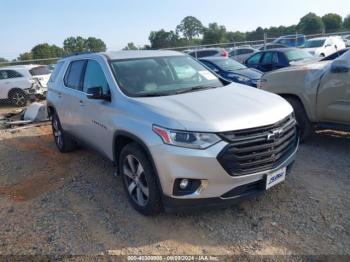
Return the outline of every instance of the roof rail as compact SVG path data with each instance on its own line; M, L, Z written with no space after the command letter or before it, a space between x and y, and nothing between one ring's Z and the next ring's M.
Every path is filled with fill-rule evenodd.
M97 52L89 51L83 51L81 52L75 52L68 55L64 56L64 58L75 56L86 54L90 54L95 53Z

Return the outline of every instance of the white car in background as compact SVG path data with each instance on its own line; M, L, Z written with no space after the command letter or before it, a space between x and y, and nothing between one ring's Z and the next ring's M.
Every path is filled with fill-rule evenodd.
M330 55L336 52L336 51L344 49L346 46L344 40L339 36L331 36L329 37L323 37L313 38L306 41L305 46L305 50L307 51L311 54L317 57L325 57Z
M344 38L343 39L346 45L346 47L350 47L350 35L346 35L342 37Z
M0 68L0 100L6 100L13 104L17 106L23 106L27 104L28 99L32 97L45 96L47 91L47 75L42 73L46 72L42 70L41 66L26 66L11 66L7 67Z
M47 90L47 84L50 78L52 71L49 66L45 65L23 65L23 68L28 70L30 75L34 78L32 79L37 79L41 85L41 86Z

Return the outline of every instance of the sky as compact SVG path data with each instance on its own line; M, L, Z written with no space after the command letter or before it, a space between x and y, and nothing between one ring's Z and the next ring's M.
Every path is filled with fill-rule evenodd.
M0 48L0 56L9 59L17 58L20 53L28 51L38 43L47 43L62 46L64 39L70 36L96 37L100 38L106 43L108 50L121 50L129 41L141 46L149 43L148 38L150 31L164 29L173 31L183 18L189 15L195 16L206 26L212 22L216 22L232 31L244 31L253 30L260 26L264 27L297 24L300 18L309 12L313 12L321 16L330 12L335 12L344 17L350 13L350 0L251 0L247 1L219 0L87 0L0 0L0 23L1 27Z

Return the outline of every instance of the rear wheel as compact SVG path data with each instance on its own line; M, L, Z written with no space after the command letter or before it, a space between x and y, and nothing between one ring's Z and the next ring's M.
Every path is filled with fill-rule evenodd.
M120 154L119 163L119 169L122 176L125 192L127 193L128 199L132 206L139 212L144 215L153 215L158 214L161 210L161 201L160 194L156 180L156 175L150 162L143 150L137 143L130 143L123 148Z
M303 142L312 135L313 131L314 131L313 128L312 124L309 120L306 113L304 108L300 101L297 99L292 97L288 97L286 98L285 98L291 105L293 107L296 119L300 133L300 141Z
M9 93L9 98L11 103L16 106L25 106L27 103L27 99L28 101L27 95L21 90L14 90Z
M55 142L55 143L57 147L61 153L65 153L70 152L75 150L77 146L76 142L67 134L62 129L58 115L55 112L52 116L52 129Z

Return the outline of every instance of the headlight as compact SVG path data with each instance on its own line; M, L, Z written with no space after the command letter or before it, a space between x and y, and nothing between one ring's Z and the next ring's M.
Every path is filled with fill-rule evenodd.
M160 127L153 125L153 131L158 135L159 135L165 144L177 146L182 147L198 149L205 149L217 143L221 140L218 136L212 133L203 133L183 131L176 130L172 130Z

